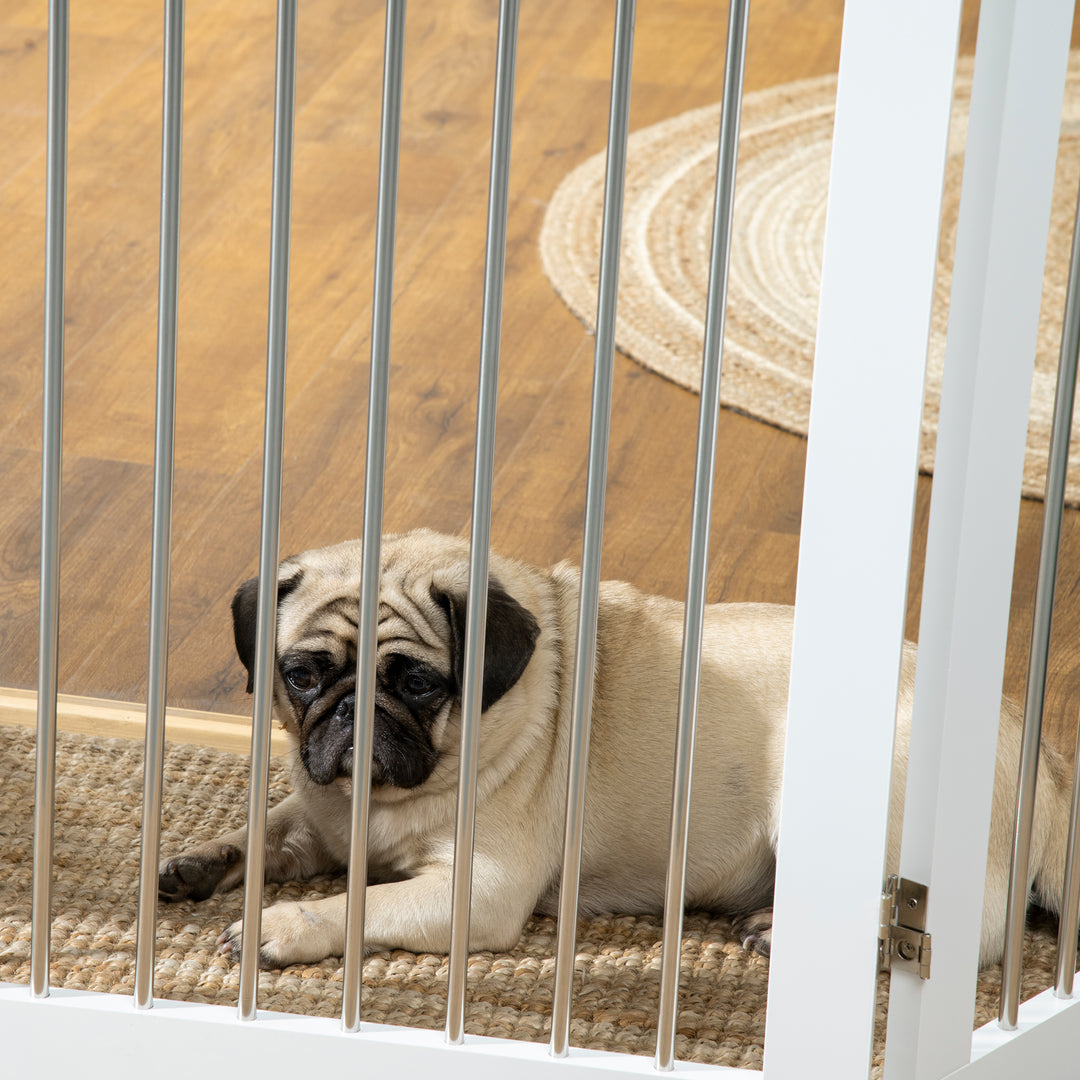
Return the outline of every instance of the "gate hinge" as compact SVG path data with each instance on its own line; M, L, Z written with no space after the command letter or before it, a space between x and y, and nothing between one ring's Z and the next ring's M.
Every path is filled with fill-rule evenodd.
M928 891L926 886L891 874L882 893L878 948L880 969L885 970L897 967L917 973L922 980L930 978L931 946L931 935L926 932L926 912Z

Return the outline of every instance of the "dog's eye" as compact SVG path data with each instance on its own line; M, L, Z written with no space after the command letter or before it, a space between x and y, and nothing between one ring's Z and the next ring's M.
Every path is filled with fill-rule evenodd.
M302 667L295 667L283 672L286 681L293 689L299 692L305 692L315 687L317 683L317 677L309 669Z
M412 672L405 677L402 684L402 689L408 694L413 697L421 697L430 693L434 688L432 682L422 674L418 672Z

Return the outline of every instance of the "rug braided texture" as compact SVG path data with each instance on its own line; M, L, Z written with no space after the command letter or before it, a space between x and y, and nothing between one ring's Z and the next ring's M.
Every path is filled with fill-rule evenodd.
M830 74L746 94L742 108L721 387L722 402L730 408L801 435L807 434L837 78ZM720 111L718 104L685 113L634 133L629 141L616 334L616 348L651 370L697 393L700 387ZM1070 55L1038 334L1022 493L1029 497L1043 497L1080 163L1080 51ZM595 325L605 162L602 152L583 163L562 181L550 201L539 240L544 271L570 310L591 328ZM939 413L952 270L973 66L970 57L958 62L950 133L928 359L920 470L931 472ZM1080 506L1080 410L1075 417L1066 497L1070 505ZM875 364L875 342L866 341L866 364Z
M59 734L57 760L51 986L124 994L133 994L142 788L142 743ZM768 960L742 951L727 919L691 912L684 923L680 1008L676 1050L678 1058L754 1069L762 1067ZM573 1045L637 1054L653 1054L659 985L661 923L658 918L609 915L579 922L571 1039ZM556 927L553 918L532 917L515 949L507 953L478 953L469 958L466 1027L468 1033L546 1042L550 1033ZM0 982L29 983L35 735L24 728L0 728ZM241 913L242 889L201 902L159 906L154 991L158 997L236 1007L240 970L214 947L219 932ZM246 758L198 747L171 744L166 750L162 850L166 855L244 824L248 767ZM363 1019L371 1022L441 1029L445 1021L447 957L396 952L370 956L364 963ZM261 1009L334 1017L340 1015L343 973L339 958L260 973L258 1003ZM1053 982L1054 927L1045 921L1027 930L1023 995L1025 999ZM344 889L344 878L327 878L266 888L266 902L318 898ZM991 968L979 977L976 1025L996 1017L1000 968ZM888 977L879 975L875 1074L881 1070ZM281 762L272 762L270 803L288 794Z

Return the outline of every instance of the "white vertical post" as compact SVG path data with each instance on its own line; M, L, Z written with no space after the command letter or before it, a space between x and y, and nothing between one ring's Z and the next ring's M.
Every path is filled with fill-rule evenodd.
M969 1060L995 752L1027 420L1053 180L1072 15L1071 0L1019 5L1015 0L984 0L981 11L957 238L925 575L900 872L929 886L928 923L934 941L932 978L925 982L898 971L892 979L886 1064L887 1078L941 1077Z
M1029 652L1020 762L1008 894L999 1016L1000 1025L1008 1030L1017 1029L1023 949L1023 937L1028 901L1032 831L1050 637L1072 410L1072 390L1061 396L1059 384L1044 500L1044 515ZM1022 93L1011 118L1019 111L1025 125L1029 122L1026 111L1035 112L1045 123L1035 122L1034 129L1048 137L1049 157L1040 156L1031 164L1048 169L1044 176L1032 176L1045 198L1046 218L1034 218L1035 227L1048 220L1065 66L1061 64L1059 81L1055 67L1041 67L1054 44L1053 31L1063 29L1055 14L1071 16L1071 11L1048 4L1039 14L1052 16L1046 23L1036 15L1027 16L1031 25L1046 32L1046 43L1035 36L1018 35L1028 46L1026 58L1032 62L1031 74L1040 73ZM1039 244L1032 253L1039 277L1032 276L1030 288L1042 283L1044 228L1035 232ZM1058 406L1067 403L1068 415L1061 418ZM1037 212L1043 206L1028 199L1027 205ZM1070 17L1059 40L1072 28ZM1036 296L1033 317L1038 318L1038 300ZM1040 102L1040 92L1050 95Z
M870 0L851 0L845 5L803 508L764 1063L767 1080L805 1078L808 1062L827 1062L831 1077L866 1077L871 1057L878 925L925 366L961 0L931 0L886 4ZM828 999L828 1023L808 993Z

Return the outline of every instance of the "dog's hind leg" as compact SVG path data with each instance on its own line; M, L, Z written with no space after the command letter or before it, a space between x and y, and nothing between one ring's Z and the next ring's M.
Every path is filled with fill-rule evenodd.
M996 760L981 932L979 963L982 968L999 961L1003 954L1015 819L1017 779L1020 753L1022 711L1017 704L1004 698ZM1062 909L1062 891L1071 805L1071 771L1062 756L1051 746L1044 744L1040 752L1027 883L1031 900L1052 914L1059 915Z
M1064 906L1063 890L1072 799L1072 775L1067 763L1052 747L1044 745L1040 757L1033 828L1030 871L1033 899L1040 906L1056 916L1061 916Z
M771 937L773 918L773 908L768 906L734 918L733 929L741 941L744 948L768 956L771 950Z

